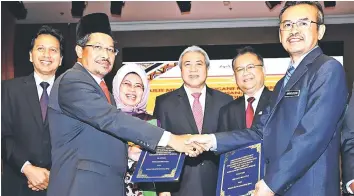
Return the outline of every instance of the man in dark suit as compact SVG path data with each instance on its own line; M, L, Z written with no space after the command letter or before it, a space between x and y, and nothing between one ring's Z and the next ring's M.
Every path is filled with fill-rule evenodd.
M258 124L250 129L238 130L230 132L224 132L196 137L189 141L197 141L208 144L211 149L221 153L232 150L249 143L263 139L265 167L265 177L257 183L255 189L254 196L272 196L277 195L292 196L307 195L340 196L340 176L339 172L340 132L348 94L343 66L335 59L325 55L317 45L318 41L324 36L325 26L323 22L323 10L320 2L304 2L286 2L280 14L280 26L279 33L281 42L285 50L289 53L291 60L287 73L277 84L271 98L270 105Z
M343 192L345 193L354 194L354 120L353 122L354 116L354 82L353 84L353 88L351 97L347 111L344 120L342 131L342 144L341 148L342 156L341 155L342 161L342 171L343 179L342 177L343 185Z
M33 64L34 69L34 73L28 76L13 79L2 82L2 102L1 125L2 129L1 136L3 152L2 156L3 162L2 189L2 195L7 196L45 196L49 178L49 170L51 166L51 149L48 122L46 116L46 111L48 99L50 93L54 82L56 71L61 64L63 51L63 37L59 31L48 26L42 26L31 42L31 49L29 53L30 60Z
M252 47L248 46L238 50L238 54L232 59L232 67L234 72L236 84L240 88L244 95L222 107L220 110L218 124L218 132L230 131L232 130L250 128L253 123L258 121L264 110L268 104L272 93L264 85L265 69L262 56L255 51Z
M207 77L207 73L210 62L207 53L199 47L195 46L191 46L184 50L180 56L179 61L179 65L181 69L181 75L184 83L183 86L176 90L157 97L154 112L154 116L161 121L161 127L177 135L188 134L215 133L217 129L217 119L220 108L224 105L232 101L232 97L228 95L208 87L205 83ZM186 159L180 183L161 184L157 187L160 192L160 196L170 195L177 196L214 196L216 191L216 185L218 166L218 157L208 151L196 158L188 158Z
M108 16L102 13L94 13L83 17L77 25L77 44L75 49L79 60L73 67L64 73L55 81L50 98L48 109L48 116L52 148L52 163L50 179L47 196L121 196L125 195L124 179L128 161L127 156L127 141L131 141L145 149L155 151L156 147L168 145L180 152L186 152L192 156L197 156L200 148L196 145L188 146L183 143L189 136L176 136L146 122L127 114L116 108L113 97L110 93L103 79L112 69L117 51L114 47L114 41L112 37Z

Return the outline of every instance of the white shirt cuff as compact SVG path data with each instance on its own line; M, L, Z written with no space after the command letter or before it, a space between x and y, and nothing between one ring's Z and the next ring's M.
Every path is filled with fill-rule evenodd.
M215 134L209 134L211 137L211 146L210 150L212 151L216 151L217 147L217 142Z
M354 184L354 179L350 181L346 184L346 188L347 190L350 194L354 194L353 191L354 190L351 190L350 186L353 182Z
M26 165L30 164L30 165L32 164L28 161L26 161L21 168L21 173L23 173L23 169Z
M166 147L171 137L171 133L167 131L164 131L162 136L158 144L158 146Z

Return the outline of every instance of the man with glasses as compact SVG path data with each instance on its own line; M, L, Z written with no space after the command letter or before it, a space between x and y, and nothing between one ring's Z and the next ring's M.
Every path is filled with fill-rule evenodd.
M219 113L218 128L218 132L229 131L237 129L242 129L249 128L259 120L259 118L268 104L271 93L264 85L265 69L262 56L255 51L252 47L248 46L238 50L238 54L232 59L232 67L234 71L235 80L237 85L244 94L244 95L222 107Z
M289 53L291 60L287 73L276 85L271 100L270 105L258 124L249 129L217 133L213 135L196 136L189 141L204 143L206 149L210 148L218 153L223 153L238 148L251 142L263 140L265 167L265 177L256 184L254 196L271 196L275 195L294 196L307 195L340 196L339 154L340 150L340 131L348 93L346 83L345 73L341 64L335 59L323 54L318 45L318 40L321 40L325 32L324 17L320 2L298 1L296 2L286 2L279 16L280 21L279 38L285 50Z
M95 13L83 17L78 24L76 33L77 37L76 53L80 61L59 77L54 84L49 102L48 115L52 148L52 166L47 196L121 196L125 195L124 180L127 167L127 142L130 141L150 151L155 151L156 147L168 145L180 152L185 152L191 156L195 156L203 150L197 145L185 145L185 140L190 136L176 136L156 126L151 125L139 119L118 110L113 97L109 91L103 79L112 69L117 51L114 47L114 43L107 14Z

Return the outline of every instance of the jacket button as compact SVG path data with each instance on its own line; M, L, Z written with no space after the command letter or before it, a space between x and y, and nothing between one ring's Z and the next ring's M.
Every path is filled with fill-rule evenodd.
M269 164L270 162L268 158L266 158L265 161L266 164Z

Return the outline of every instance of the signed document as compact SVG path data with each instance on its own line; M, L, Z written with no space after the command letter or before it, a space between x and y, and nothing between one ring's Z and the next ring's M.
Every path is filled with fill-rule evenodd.
M217 192L216 196L250 196L254 191L256 183L263 178L264 174L264 165L262 149L262 143L254 143L246 147L231 151L221 155L218 176Z
M174 151L171 147L157 147L156 153L151 153L146 151L142 151L142 152L137 163L137 165L132 177L132 182L171 182L178 181L180 177L184 162L185 158L185 154Z

